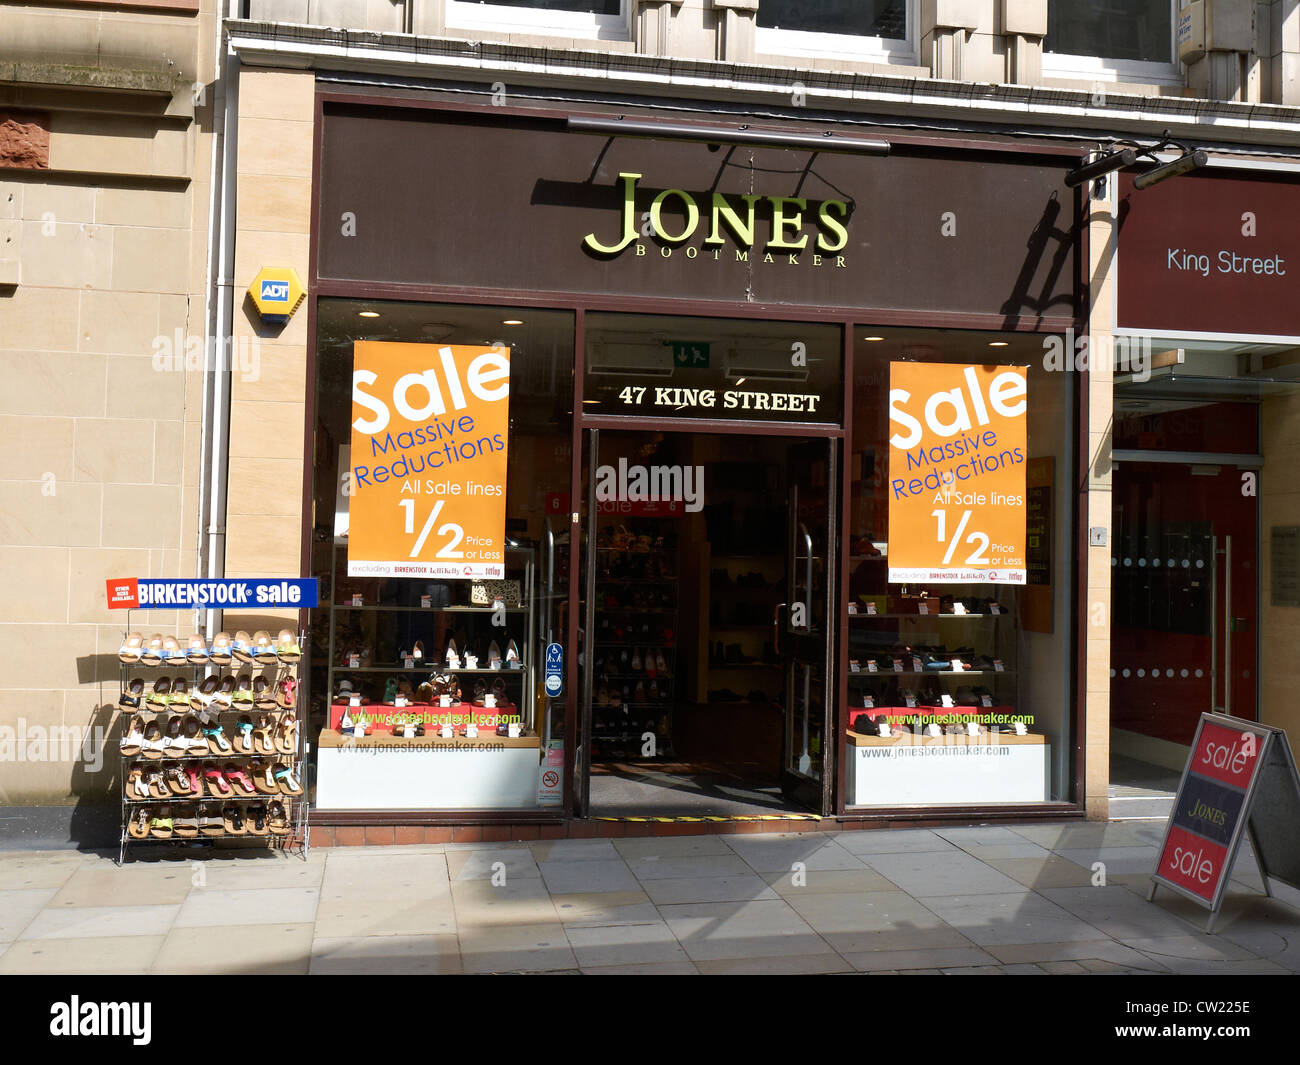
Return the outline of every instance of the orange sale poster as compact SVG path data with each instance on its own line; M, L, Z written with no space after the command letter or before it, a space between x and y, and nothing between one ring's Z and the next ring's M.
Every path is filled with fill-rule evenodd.
M510 353L508 348L360 341L354 344L350 470L346 488L349 498L348 571L349 576L424 576L462 578L503 577L509 399Z
M888 581L892 583L1026 583L1027 371L1025 367L891 362L889 404L889 485Z

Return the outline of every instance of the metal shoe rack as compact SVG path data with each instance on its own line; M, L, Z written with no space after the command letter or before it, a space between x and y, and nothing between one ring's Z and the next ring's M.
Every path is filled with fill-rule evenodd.
M126 695L131 681L138 678L145 681L138 708L119 701L122 738L129 733L131 720L139 714L147 728L152 720L163 731L174 716L197 718L201 728L210 721L218 722L232 744L231 753L169 756L153 759L146 758L142 751L133 755L121 754L120 794L121 814L118 866L124 864L129 846L140 844L212 849L219 841L255 842L286 854L296 853L305 860L309 845L308 803L305 776L305 725L298 663L273 663L243 662L234 658L228 665L190 663L149 665L140 662L120 665L120 695ZM239 717L266 714L277 723L288 708L263 709L250 702L223 707L213 704L206 712L194 709L188 702L161 707L145 702L158 679L185 674L191 693L208 677L228 674L238 677L248 673L250 683L257 674L265 677L273 693L284 678L297 680L292 711L298 723L295 753L243 753L232 749ZM270 794L213 796L206 789L206 779L200 774L203 796L173 795L163 799L127 797L129 767L138 762L147 769L173 763L186 767L196 762L217 761L222 768L234 762L247 772L252 762L259 759L289 766L303 789L302 795ZM205 806L219 812L230 803L238 806L247 826L247 808L260 802L264 807L278 800L284 807L291 831L279 835L269 832L265 835L223 833L219 835L176 836L136 838L128 831L134 815L140 808L168 806L174 819L179 807L196 806L202 819ZM298 633L298 648L307 648L309 632ZM128 611L123 641L131 629Z

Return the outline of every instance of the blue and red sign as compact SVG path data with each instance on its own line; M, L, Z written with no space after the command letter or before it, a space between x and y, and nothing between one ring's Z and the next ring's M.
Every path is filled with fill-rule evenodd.
M247 609L277 607L308 608L318 606L318 583L316 578L296 579L270 578L244 579L185 579L117 578L106 580L107 601L109 609Z

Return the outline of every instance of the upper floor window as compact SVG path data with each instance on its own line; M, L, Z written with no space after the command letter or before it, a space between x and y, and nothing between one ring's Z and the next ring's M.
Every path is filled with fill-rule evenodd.
M448 27L468 30L554 34L578 38L627 39L629 35L628 9L632 0L447 0L446 15Z
M757 25L762 28L860 36L902 40L907 36L907 0L761 0L757 16Z
M481 6L497 6L552 11L600 14L617 16L621 14L621 0L491 0L490 4L483 0L461 0L467 7L471 2Z
M1044 42L1044 73L1085 76L1093 75L1165 81L1178 77L1178 66L1174 52L1174 28L1176 0L1048 0L1047 35Z
M757 14L756 46L759 54L830 57L871 61L914 62L917 54L912 42L919 0L761 0Z

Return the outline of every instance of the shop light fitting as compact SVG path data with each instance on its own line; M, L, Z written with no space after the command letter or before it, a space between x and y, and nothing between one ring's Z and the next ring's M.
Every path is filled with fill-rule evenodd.
M1163 140L1149 147L1132 141L1113 142L1127 147L1115 148L1066 174L1064 180L1067 187L1075 187L1090 181L1095 181L1093 194L1096 199L1106 195L1106 178L1111 173L1143 163L1157 164L1154 168L1137 175L1133 182L1135 190L1143 190L1170 178L1204 167L1208 164L1208 154L1202 149L1193 149L1169 137L1169 133L1165 131ZM1157 153L1172 147L1183 153L1174 160L1161 163Z
M747 124L729 126L628 120L624 117L569 116L566 121L567 131L642 138L687 140L713 145L725 144L772 147L882 156L888 155L891 147L888 141L880 138L857 136L827 130L817 133L771 128L756 128Z
M1134 179L1134 189L1143 190L1169 178L1175 177L1193 170L1205 167L1208 163L1208 155L1203 149L1185 151L1179 158L1140 175Z
M380 313L372 310L360 311L358 316L365 318L380 318Z
M1009 346L1009 342L1003 341L992 341L994 342L989 342L988 346L997 348Z
M881 336L868 336L863 338L865 341L872 342L879 342L884 340L885 338Z
M1103 155L1087 164L1067 173L1064 180L1067 187L1075 187L1087 181L1103 177L1112 172L1135 165L1137 161L1137 150L1126 148Z
M524 321L517 319L509 319L501 321L503 325L512 326L522 325Z

